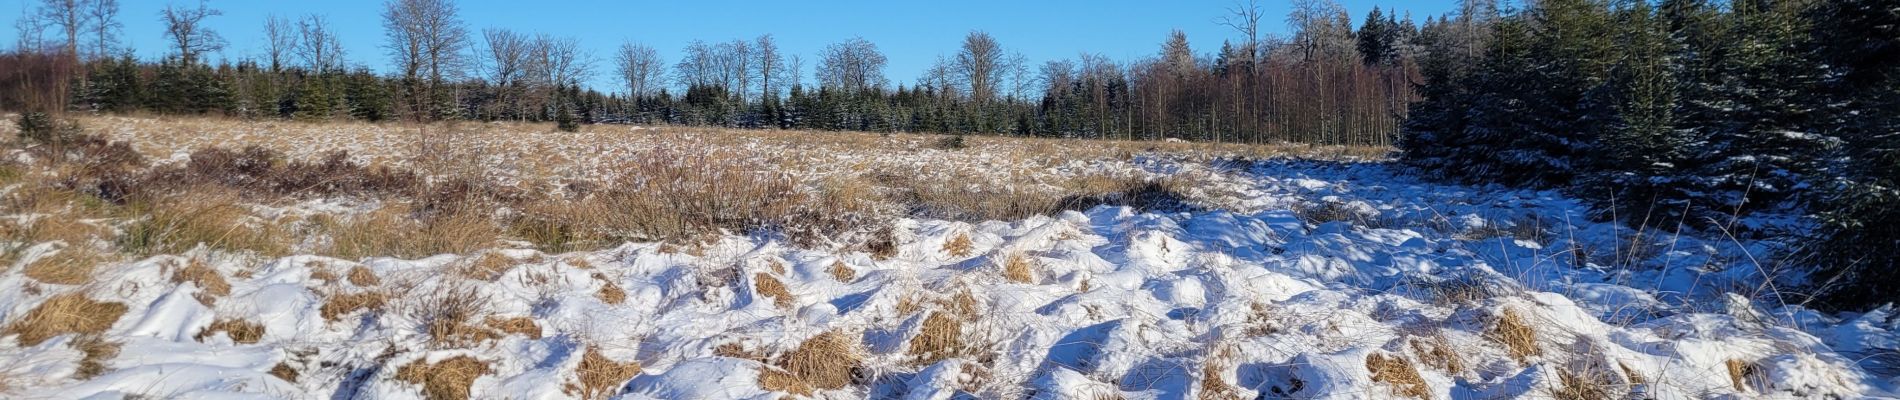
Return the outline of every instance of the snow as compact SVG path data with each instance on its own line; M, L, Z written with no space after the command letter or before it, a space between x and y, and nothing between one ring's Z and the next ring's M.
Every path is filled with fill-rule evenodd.
M1641 232L1656 240L1653 251L1629 252L1632 227L1587 220L1584 204L1555 193L1425 182L1385 164L1278 161L1244 164L1137 158L1133 167L1146 174L1202 174L1212 177L1193 191L1223 194L1225 202L1207 211L1151 213L1111 206L1021 220L978 223L906 218L894 224L901 242L896 256L885 260L851 249L804 249L759 236L724 236L691 251L670 251L655 243L630 243L604 251L549 255L521 248L499 252L517 263L492 282L457 278L442 269L470 255L347 260L304 255L265 260L205 254L161 255L103 269L96 282L83 288L31 283L15 267L0 273L0 311L10 321L55 294L78 290L95 299L125 303L131 310L103 335L123 347L101 376L73 379L80 353L69 348L71 334L30 347L0 336L0 376L26 398L116 398L125 395L212 398L417 398L421 387L395 378L399 365L468 355L490 365L471 389L484 398L566 398L584 348L643 367L616 395L628 399L754 399L780 396L760 387L761 362L715 354L722 343L782 351L822 332L842 331L858 339L866 354L862 384L813 394L823 398L1190 398L1210 391L1204 373L1242 397L1405 398L1399 386L1368 369L1369 356L1405 359L1430 398L1545 398L1583 376L1654 399L1890 397L1900 382L1880 363L1900 348L1899 323L1891 309L1833 315L1781 304L1756 288L1767 279L1748 257L1775 243L1688 232ZM457 348L432 341L427 329L431 295L452 289L471 290L484 299L485 316L530 316L544 332L538 339L516 334ZM977 307L961 333L973 355L920 364L906 354L927 314L966 293ZM169 272L193 258L209 258L231 283L231 293L206 305L196 284L172 282ZM319 310L331 295L377 290L392 293L390 305L326 321ZM1516 356L1493 331L1506 313L1520 315L1535 332L1536 354ZM258 343L239 344L224 334L195 337L219 318L243 319L266 327ZM384 281L373 288L311 278L317 268L336 274L361 266ZM782 281L794 298L784 309L754 288L759 273ZM1299 210L1332 203L1357 216L1355 221L1303 221ZM1551 225L1542 239L1492 234L1535 219ZM1012 254L1030 260L1032 280L1007 280L1000 270ZM966 256L949 255L943 244L966 234L973 247ZM610 305L594 295L609 284L625 291L625 301ZM295 383L268 373L281 364L301 372ZM348 203L314 202L293 213L319 208L361 209ZM841 282L827 271L841 263L857 275ZM1447 352L1434 356L1420 346L1443 346ZM1756 223L1787 223L1767 216Z

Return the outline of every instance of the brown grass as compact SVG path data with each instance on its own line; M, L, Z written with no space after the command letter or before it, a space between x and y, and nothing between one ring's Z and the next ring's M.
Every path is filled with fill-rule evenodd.
M1560 386L1552 390L1552 397L1559 400L1590 400L1618 398L1613 390L1612 383L1590 378L1589 376L1575 373L1566 369L1559 369L1558 373Z
M81 293L75 292L52 296L1 330L0 334L17 334L20 346L33 346L60 335L67 334L95 335L104 332L128 311L128 307L122 303L93 301Z
M1402 357L1394 355L1390 356L1375 353L1367 356L1366 366L1374 382L1381 382L1392 386L1396 393L1403 396L1421 399L1430 399L1430 388L1409 361Z
M333 295L326 299L319 310L322 317L328 321L336 321L341 317L355 312L359 310L381 310L386 304L388 296L380 292L360 292Z
M269 374L289 382L296 383L301 373L285 362L280 362L274 366L269 370Z
M595 348L590 347L584 353L576 369L577 382L571 382L567 388L570 394L577 392L582 399L606 399L615 394L621 385L640 373L642 369L640 363L632 361L624 363L617 362L604 356Z
M1002 271L1003 277L1013 282L1029 284L1035 284L1034 268L1028 258L1021 253L1011 252L1005 257L1005 261L1002 266Z
M488 364L468 356L457 356L431 364L423 360L417 360L398 369L395 377L399 380L420 385L425 398L431 400L463 400L470 399L472 383L481 376L490 372Z
M829 331L808 339L791 351L781 355L773 365L777 369L761 371L760 384L772 390L792 392L801 392L797 388L838 389L851 384L863 363L861 352L855 338L839 331ZM765 371L783 372L786 376L776 376Z
M595 280L601 282L602 286L595 294L595 297L604 303L612 305L620 304L625 301L626 295L625 291L601 274L597 273L592 276Z
M1535 328L1513 309L1506 308L1496 319L1492 328L1487 333L1487 337L1505 346L1509 354L1519 361L1524 361L1528 358L1541 355L1542 350L1538 343L1538 336Z
M171 278L171 283L178 284L186 282L194 283L201 291L196 298L205 305L213 305L216 299L229 295L231 290L231 286L222 275L209 265L202 261L195 258L187 262L186 266L174 272Z
M26 265L22 273L28 277L44 283L71 285L78 285L90 282L98 265L105 262L108 258L89 245L81 244L79 245L68 245L55 253L44 256Z
M186 194L160 199L150 203L132 205L134 212L145 216L126 228L118 241L122 249L134 254L142 255L183 253L201 244L211 248L230 251L249 251L270 257L286 255L289 251L287 233L271 224L254 219L249 209L239 205L235 194L213 188L190 189Z
M966 233L960 233L942 245L942 250L954 257L964 257L969 255L973 248L973 243Z
M485 325L494 330L502 332L506 334L513 334L522 335L532 339L540 339L542 336L542 330L535 322L533 318L524 316L510 317L502 317L490 316L485 319Z
M926 365L957 356L964 352L965 346L962 340L962 320L947 313L940 311L931 313L923 322L917 335L910 340L907 352L913 359L915 365Z
M1760 377L1760 367L1751 362L1739 359L1730 359L1724 362L1733 387L1738 393L1748 393L1751 382L1759 381Z
M420 218L406 206L392 205L346 220L324 217L314 219L331 238L331 244L322 254L339 258L357 260L369 257L385 256L405 258L418 258L442 254L468 254L489 246L504 233L485 216L472 212Z
M420 308L411 311L414 315L416 320L423 321L434 344L440 348L458 348L471 346L499 337L497 333L477 323L483 315L487 313L490 299L471 287L447 286L437 289L419 301Z
M828 270L829 274L840 282L848 283L856 279L856 271L841 261L835 261Z
M766 273L756 273L754 276L755 289L759 294L772 299L775 305L780 308L788 309L795 305L796 299L783 282Z
M1440 369L1450 375L1461 375L1465 369L1464 362L1461 356L1454 351L1446 339L1441 335L1433 335L1428 339L1413 338L1409 341L1416 359L1422 364Z
M107 371L104 362L117 356L121 349L121 344L106 341L98 335L90 334L81 337L71 344L73 348L80 351L83 355L78 364L75 378L83 380L97 376Z
M346 277L351 284L361 287L371 287L379 285L381 282L380 278L371 271L365 266L358 265L351 268Z
M496 252L491 251L482 253L477 257L466 257L457 263L454 271L459 275L467 278L485 281L494 281L516 264L516 260Z
M224 332L234 343L243 344L255 344L260 340L265 332L265 328L263 325L239 319L233 319L219 318L194 336L195 340L201 342L219 332Z

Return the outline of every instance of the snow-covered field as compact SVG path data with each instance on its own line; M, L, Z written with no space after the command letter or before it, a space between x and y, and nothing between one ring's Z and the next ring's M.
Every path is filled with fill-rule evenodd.
M11 324L71 308L123 310L96 338L5 333L0 342L0 397L22 398L524 398L718 399L723 398L1077 398L1081 399L1382 398L1475 399L1510 398L1858 398L1892 396L1899 321L1889 310L1837 316L1781 304L1769 276L1784 274L1762 257L1774 243L1704 233L1646 232L1587 220L1584 205L1554 193L1427 183L1381 163L1301 161L1230 162L1139 154L1116 165L1134 174L1197 176L1194 195L1206 208L1145 214L1119 205L1013 221L897 220L895 252L800 248L761 236L726 235L701 245L629 243L608 250L553 254L518 247L424 258L347 260L305 255L267 259L208 251L150 257L99 269L88 285L39 284L19 271L53 246L35 247L0 274L0 321ZM116 353L97 350L97 340L117 344Z

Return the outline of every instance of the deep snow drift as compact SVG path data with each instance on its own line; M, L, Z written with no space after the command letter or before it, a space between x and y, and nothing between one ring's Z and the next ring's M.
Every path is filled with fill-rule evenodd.
M762 237L729 236L702 246L629 243L612 250L564 254L502 249L479 254L356 261L304 256L265 260L205 253L159 256L107 268L85 288L34 283L13 267L0 275L0 316L10 323L56 295L73 292L128 307L102 338L122 345L95 378L74 380L84 355L69 334L23 347L18 334L0 339L0 377L16 397L417 398L440 377L469 371L417 367L477 364L469 390L478 398L567 398L590 394L581 370L638 362L639 373L609 382L605 395L622 398L775 398L790 390L825 398L1435 398L1859 398L1889 395L1898 382L1884 363L1900 345L1890 311L1832 316L1778 304L1759 256L1771 245L1719 235L1637 233L1619 225L1587 222L1582 205L1553 193L1423 183L1375 163L1276 162L1212 165L1149 159L1136 163L1151 174L1213 173L1203 189L1234 200L1205 210L1150 214L1114 206L1025 220L972 223L901 219L894 254L800 249ZM844 383L800 375L786 385L786 354L809 342L837 343ZM174 277L191 265L208 266L230 283L224 291ZM206 328L226 319L259 324L261 336ZM532 322L506 330L483 322L519 318Z

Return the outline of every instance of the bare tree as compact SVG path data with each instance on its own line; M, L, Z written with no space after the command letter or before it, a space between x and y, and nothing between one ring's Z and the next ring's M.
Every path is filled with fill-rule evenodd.
M1243 2L1237 1L1226 10L1230 14L1217 19L1217 23L1235 30L1248 38L1248 42L1242 46L1247 58L1248 65L1254 65L1259 60L1260 22L1264 15L1258 0L1247 0Z
M209 8L203 0L194 8L181 8L170 4L161 11L160 16L166 27L166 33L182 62L189 64L195 63L200 55L221 50L225 43L222 37L204 25L205 20L211 17L222 15L221 11Z
M338 37L325 18L318 15L308 15L298 22L298 40L295 46L296 52L310 71L319 75L342 70L344 51Z
M674 67L675 78L679 85L688 87L700 85L717 84L715 50L700 40L693 40L682 51L682 58Z
M971 99L978 104L986 103L994 99L998 91L998 86L1004 78L1004 74L1007 70L1005 54L1000 45L991 35L982 31L973 31L966 36L961 49L955 57L953 66L956 76L965 86Z
M86 2L82 0L43 0L42 4L38 11L38 18L51 27L56 28L65 35L64 52L69 56L78 57L79 35L81 31L87 30L87 12L82 9Z
M755 64L758 70L757 75L760 79L761 86L760 93L762 99L777 98L777 89L773 86L774 80L780 80L785 67L783 57L772 35L766 34L758 37L755 41L757 60Z
M529 51L533 44L527 35L503 28L489 28L482 31L484 47L476 49L478 62L486 78L496 86L505 87L517 84L526 72L529 61Z
M21 17L14 23L17 34L16 47L19 51L31 51L36 52L45 50L46 42L44 38L46 23L40 17L38 13L28 9L23 3Z
M266 16L264 31L266 42L266 53L271 71L275 72L281 71L295 50L297 39L290 19L275 15Z
M117 0L86 0L85 9L95 43L96 49L95 57L103 58L111 56L114 51L117 35L122 25L118 20L119 4Z
M389 41L386 46L397 63L404 77L416 80L425 80L431 87L439 85L446 78L457 78L462 73L466 58L462 52L469 40L467 31L457 14L458 10L450 0L390 0L385 6L383 17Z
M718 49L722 77L726 80L727 86L742 103L747 99L753 80L753 48L750 42L736 39L730 42L720 45Z
M663 85L664 73L664 63L654 48L643 44L628 42L623 42L616 55L618 77L627 85L629 96L637 98L651 96Z
M786 75L789 76L790 82L792 87L802 86L803 73L802 73L804 62L802 56L794 54L789 57L785 71Z
M578 38L556 38L545 35L537 35L530 44L529 51L528 75L534 78L541 87L548 88L558 85L575 84L591 75L591 57L582 50Z
M877 49L876 45L860 37L855 37L844 42L832 44L826 48L818 67L818 76L821 85L849 92L883 88L887 83L883 70L887 62L886 57Z

